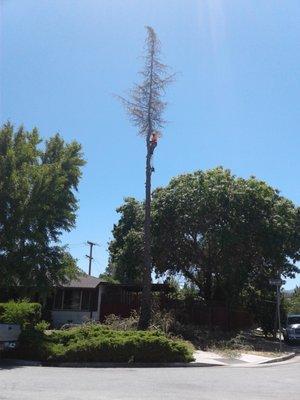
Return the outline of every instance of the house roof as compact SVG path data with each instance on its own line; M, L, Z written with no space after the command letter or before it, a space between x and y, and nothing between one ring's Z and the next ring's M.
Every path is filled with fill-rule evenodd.
M126 284L114 283L108 282L102 279L87 275L82 275L77 278L65 283L61 284L60 287L64 288L93 289L97 288L99 284L112 287L121 288L125 289L127 291L131 291L138 292L142 291L142 284ZM152 291L155 292L166 291L170 291L169 285L165 284L153 283L151 286Z
M101 283L99 282L103 282L100 278L92 277L94 276L90 276L86 275L88 276L80 276L76 279L74 279L68 282L61 285L62 287L69 288L91 288L89 289L95 288Z

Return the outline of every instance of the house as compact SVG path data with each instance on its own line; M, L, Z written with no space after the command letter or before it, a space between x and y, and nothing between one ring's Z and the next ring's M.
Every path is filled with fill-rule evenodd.
M130 285L110 283L96 277L85 275L62 285L56 288L51 307L51 314L53 325L59 327L67 323L71 323L78 324L90 320L103 321L107 315L113 314L125 317L129 316L131 311L139 308L142 286L133 284ZM152 284L152 291L161 293L166 291L170 288L164 284Z
M51 312L52 321L54 326L57 327L67 323L81 323L90 319L96 320L100 320L100 313L102 290L101 279L90 276L82 276L77 279L71 280L70 282L63 284L55 290L55 294L53 300Z

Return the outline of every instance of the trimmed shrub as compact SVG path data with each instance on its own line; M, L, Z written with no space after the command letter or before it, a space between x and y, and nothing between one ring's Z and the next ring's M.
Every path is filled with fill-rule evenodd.
M64 331L54 331L50 334L44 334L35 330L35 333L23 333L21 344L16 355L23 358L40 359L40 360L56 362L124 362L128 363L133 362L189 362L193 360L193 354L192 347L183 341L166 337L163 333L154 331L126 331L114 330L98 325L89 324ZM32 358L27 351L33 351Z
M31 303L25 299L21 301L10 301L6 303L0 303L0 323L17 324L21 325L22 328L24 328L29 325L29 326L33 326L38 323L41 317L41 305L38 303Z
M17 358L33 360L39 361L42 360L47 359L51 346L46 339L44 333L37 329L31 326L27 326L23 331L22 329L19 339L19 345L15 351L8 350L6 354L9 358Z
M46 321L42 320L35 325L35 330L36 330L42 333L46 331L47 329L48 331L50 327L50 323Z

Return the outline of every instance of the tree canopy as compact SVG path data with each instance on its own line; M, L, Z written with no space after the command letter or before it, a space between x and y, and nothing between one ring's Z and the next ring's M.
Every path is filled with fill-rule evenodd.
M246 179L236 177L229 171L220 167L206 171L198 171L176 177L166 187L155 190L153 194L152 211L152 243L153 265L158 275L173 275L179 273L183 275L198 288L200 295L208 304L212 301L223 300L229 305L238 304L254 298L263 298L266 293L272 295L273 292L269 285L269 278L282 274L283 277L293 277L298 270L296 263L300 255L299 209L289 200L281 196L278 191L265 183L253 177ZM115 232L125 225L129 232L132 228L135 233L140 232L141 224L138 217L132 221L123 213L120 222L115 227L113 233L116 240ZM111 257L116 263L128 248L129 242L124 235L124 241L114 241L114 245L110 247ZM137 266L141 243L130 253ZM137 211L131 211L131 217L144 205L131 199L131 204ZM124 269L126 257L122 262Z
M300 287L296 287L294 291L290 297L286 300L287 310L289 313L293 314L300 314Z
M123 205L116 210L121 215L118 223L114 225L112 233L113 233L113 239L109 244L109 264L106 272L116 280L126 284L142 282L143 268L143 226L144 212L142 204L133 198L126 198Z
M37 128L27 132L23 127L16 129L8 122L0 129L0 285L7 286L19 285L25 288L36 287L42 292L56 283L72 276L75 271L75 261L64 247L59 246L59 239L64 231L69 231L75 226L76 212L78 204L75 194L81 175L81 168L84 163L80 144L75 141L67 144L58 133L43 143Z
M268 286L268 279L280 273L284 276L293 276L297 269L295 263L299 258L300 241L299 222L299 211L292 202L279 195L278 191L253 177L248 179L238 178L222 168L217 168L206 172L197 172L180 176L172 180L166 188L158 189L154 195L154 232L155 266L158 271L171 273L180 272L198 286L204 299L208 301L221 296L231 302L250 287L261 288Z

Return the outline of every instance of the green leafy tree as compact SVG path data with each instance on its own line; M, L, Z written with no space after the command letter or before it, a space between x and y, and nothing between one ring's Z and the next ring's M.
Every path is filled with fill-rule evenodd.
M254 178L244 179L232 175L230 171L222 168L216 168L205 172L199 171L174 178L165 188L160 188L153 192L152 211L152 244L153 264L158 275L171 275L182 274L193 286L201 298L210 306L217 301L224 303L229 309L239 305L246 305L257 317L257 321L261 324L265 315L273 307L274 295L274 288L269 285L269 279L281 275L285 277L293 277L297 270L296 262L299 258L300 241L299 218L299 211L294 204L280 195L277 190ZM111 249L113 255L123 254L129 246L125 235L124 242L116 241ZM127 232L133 224L138 231L142 228L138 219L134 219L134 224L127 218ZM137 261L142 250L141 246L136 246L130 256L134 253ZM125 265L126 256L122 262ZM275 311L271 317L274 320Z
M290 298L286 299L286 301L287 311L292 314L294 313L296 314L300 314L300 287L297 287L292 294Z
M262 297L272 290L269 286L269 278L280 275L292 277L298 269L295 263L299 258L298 209L288 200L279 195L278 191L253 177L249 179L237 178L227 170L218 168L205 172L198 171L192 174L183 175L173 179L167 187L157 190L154 195L154 226L155 250L154 259L156 269L162 273L181 273L199 288L200 294L210 307L215 300L224 302L229 309L244 302L254 293L262 293Z
M143 279L143 230L144 210L142 204L133 198L126 198L123 205L116 210L121 215L118 223L114 225L112 233L113 233L113 239L109 244L109 251L110 255L109 260L109 264L106 273L114 279L120 282L128 284L131 283L141 283Z
M69 231L74 227L78 203L75 195L81 175L81 168L84 164L80 145L76 141L66 144L58 133L43 143L37 129L28 132L22 127L17 130L8 122L0 129L0 287L19 286L27 291L34 287L42 293L46 293L48 289L59 282L73 276L76 271L75 261L64 247L59 246L59 239L64 231Z
M254 178L247 179L237 178L227 170L217 168L206 172L198 171L192 174L183 175L173 179L167 187L156 191L153 198L154 208L154 225L156 229L153 235L156 240L154 245L155 253L155 266L159 271L173 273L181 272L184 276L199 287L201 294L208 304L215 299L224 299L229 306L238 303L244 290L251 290L251 287L259 288L268 286L268 279L279 274L286 276L293 276L297 270L295 263L299 258L299 250L300 246L298 225L298 211L292 202L280 196L278 192L265 183Z

